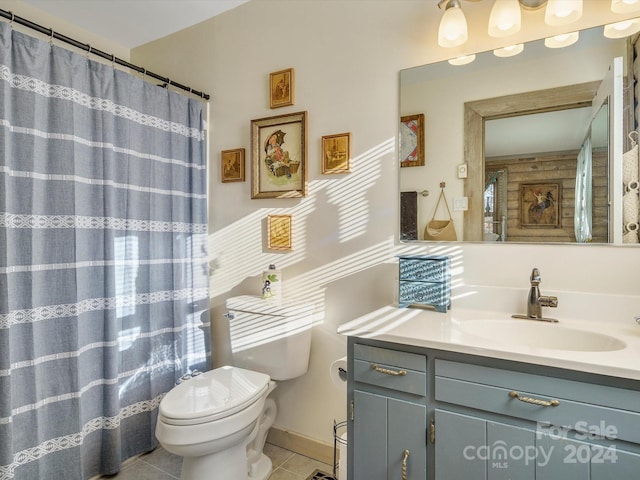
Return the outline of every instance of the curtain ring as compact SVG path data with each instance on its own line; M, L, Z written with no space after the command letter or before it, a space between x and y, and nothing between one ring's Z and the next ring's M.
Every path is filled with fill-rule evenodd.
M13 25L15 17L15 14L12 12L8 12L11 13L11 17L9 25L11 29L13 29Z
M90 45L88 45L88 49L86 53L86 58L88 59L90 54L92 53L92 46Z
M116 58L114 54L112 52L111 57L111 59L112 67L115 68L115 58Z
M50 28L49 44L52 45L53 45L54 36L54 32L52 28Z
M144 80L147 72L146 68L143 68L142 77L143 81Z

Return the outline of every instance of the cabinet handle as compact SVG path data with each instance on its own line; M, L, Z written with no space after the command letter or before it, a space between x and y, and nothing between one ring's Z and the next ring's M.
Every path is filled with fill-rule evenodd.
M410 450L404 450L403 454L402 463L402 480L407 480L407 461L410 454Z
M382 373L387 375L398 376L404 376L408 373L407 372L406 370L401 370L397 371L388 369L381 367L376 364L371 364L371 368L377 372Z
M525 396L521 396L518 392L514 391L510 391L509 396L523 402L532 404L546 407L549 406L559 406L560 404L559 400L554 399L552 400L543 400Z

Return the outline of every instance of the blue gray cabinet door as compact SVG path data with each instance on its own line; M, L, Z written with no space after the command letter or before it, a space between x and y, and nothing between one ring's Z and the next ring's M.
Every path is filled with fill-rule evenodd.
M608 448L604 448L600 446L592 446L590 463L591 465L591 480L635 479L640 478L640 454L622 451L614 445Z
M486 462L479 453L486 444L486 421L480 418L456 413L436 408L434 417L435 423L435 474L436 480L468 479L479 480L487 480L486 471Z
M406 480L426 480L426 406L355 389L354 394L354 437L353 442L354 480L402 480L403 460L406 467Z
M555 480L559 479L568 480L589 480L590 476L590 467L589 463L590 453L590 446L582 442L571 439L564 435L549 434L538 431L536 442L537 447L546 461L538 461L536 467L536 480Z
M427 434L427 422L425 406L389 397L387 406L388 410L388 430L387 479L392 480L402 480L403 462L406 468L406 480L426 480L426 470L427 460L426 456Z
M435 438L435 464L436 480L466 479L483 480L535 480L535 434L533 430L485 420L479 417L436 409L435 414L436 433Z
M354 415L353 462L354 480L387 480L387 397L364 392L359 390L354 390Z

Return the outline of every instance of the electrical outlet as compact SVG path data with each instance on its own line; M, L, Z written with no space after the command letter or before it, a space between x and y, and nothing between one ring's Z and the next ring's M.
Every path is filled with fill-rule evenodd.
M457 166L457 175L459 179L462 179L467 178L468 171L466 162Z

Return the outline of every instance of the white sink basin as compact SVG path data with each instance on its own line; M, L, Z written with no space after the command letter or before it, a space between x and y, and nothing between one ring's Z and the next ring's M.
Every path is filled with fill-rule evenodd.
M510 319L509 320L485 320L463 321L461 327L464 332L479 337L502 344L518 345L546 349L572 351L600 352L620 350L626 347L626 343L617 338L605 334L568 327L555 323L550 323L533 320Z

